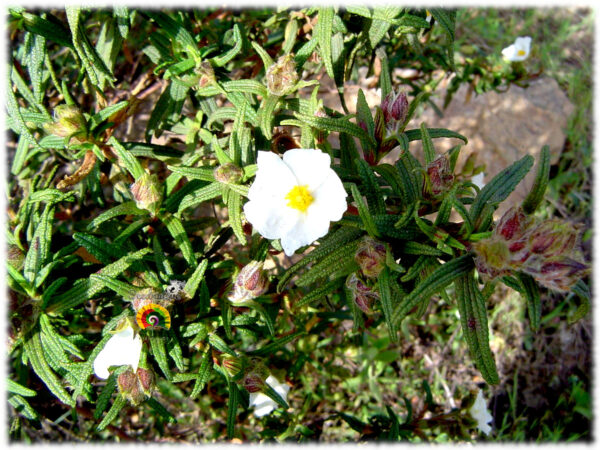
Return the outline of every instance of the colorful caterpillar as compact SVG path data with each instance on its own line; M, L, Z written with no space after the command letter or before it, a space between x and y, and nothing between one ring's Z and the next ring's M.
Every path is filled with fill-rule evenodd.
M159 328L170 329L171 320L169 312L163 306L153 303L151 303L141 307L137 312L136 317L137 324L143 329L150 328Z

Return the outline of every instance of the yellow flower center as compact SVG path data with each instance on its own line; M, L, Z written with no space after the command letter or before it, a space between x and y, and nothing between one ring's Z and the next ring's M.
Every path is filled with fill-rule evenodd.
M307 187L308 186L299 186L297 185L292 188L285 197L288 202L287 206L298 210L302 212L306 212L308 208L313 201L314 200Z
M520 56L524 56L526 53L525 51L521 49L522 50L518 50L517 54Z

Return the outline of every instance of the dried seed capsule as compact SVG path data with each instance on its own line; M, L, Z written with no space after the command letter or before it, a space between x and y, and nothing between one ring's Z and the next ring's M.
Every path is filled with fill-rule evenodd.
M268 91L273 95L281 96L290 92L296 84L298 80L298 75L296 70L294 57L290 54L279 57L276 63L269 67L266 74Z

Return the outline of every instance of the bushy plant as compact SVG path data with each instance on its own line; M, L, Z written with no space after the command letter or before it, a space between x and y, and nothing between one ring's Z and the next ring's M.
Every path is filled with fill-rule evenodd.
M499 382L488 340L487 302L499 282L523 294L532 330L539 328L541 311L540 286L560 292L575 291L582 300L576 319L586 314L590 292L582 280L590 271L579 249L581 231L560 220L541 221L532 217L546 190L550 166L548 148L542 150L530 196L495 222L494 212L535 164L531 155L514 162L482 188L471 182L472 170L458 171L455 163L468 138L445 128L407 128L438 85L437 70L456 73L449 95L463 82L476 83L479 92L528 79L521 66L505 64L501 70L485 69L485 64L468 60L457 67L453 57L454 11L353 7L245 11L207 10L167 11L134 9L88 10L76 7L50 11L10 9L10 79L7 102L10 137L8 244L10 391L12 437L18 439L21 420L37 423L44 417L32 401L39 396L91 422L77 431L87 439L112 439L107 430L123 410L151 408L159 426L177 419L160 401L174 384L185 397L226 412L218 439L233 439L241 412L253 406L257 416L280 410L286 426L276 426L278 439L310 440L310 428L292 420L302 401L294 396L299 374L311 361L310 350L325 328L349 319L353 327L338 339L366 345L369 330L386 327L392 342L397 342L402 322L408 315L423 316L438 296L459 307L461 327L473 361L487 383ZM425 383L426 407L401 422L390 406L368 424L343 411L340 416L369 439L426 439L423 429L440 427L455 438L466 438L476 422L469 413L475 396L454 411L426 417L424 412L437 410ZM359 66L377 67L381 104L372 110L360 90L353 115L343 96L344 83L356 78ZM335 81L343 111L324 106L319 90L325 77ZM457 145L442 155L435 150L436 139L454 139ZM416 77L395 80L390 67L412 68ZM397 146L402 150L393 165L382 159Z

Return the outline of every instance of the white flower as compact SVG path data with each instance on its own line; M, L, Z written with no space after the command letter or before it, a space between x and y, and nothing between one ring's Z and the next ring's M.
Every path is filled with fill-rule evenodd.
M244 205L244 211L247 219L264 238L271 239L279 239L286 255L290 256L300 247L310 244L328 232L330 222L340 220L347 207L346 199L347 194L340 179L330 166L331 161L330 156L320 150L310 149L293 149L285 152L282 159L274 153L265 151L258 151L258 168L255 180L248 193L249 202Z
M96 357L93 363L94 372L100 379L107 379L110 374L108 370L110 366L130 365L135 373L137 369L142 348L142 341L139 335L134 335L134 330L130 325L126 328L111 337Z
M504 58L510 61L516 62L526 60L530 53L530 47L532 38L528 36L525 37L517 37L514 44L507 47L502 50L502 54Z
M492 429L492 428L489 424L493 419L493 417L487 409L486 401L485 400L481 389L479 389L476 399L473 405L469 411L471 415L477 422L477 428L488 436Z
M258 417L261 417L270 413L277 408L278 404L268 396L260 392L258 392L249 394L249 406L255 406L254 414ZM287 395L290 389L288 385L284 383L280 383L276 378L270 375L266 380L266 383L272 387L283 399L287 401Z
M485 186L485 184L484 180L485 174L482 172L479 173L471 178L471 182L481 189Z
M429 23L431 23L433 17L429 10L426 10L426 18L425 20Z

